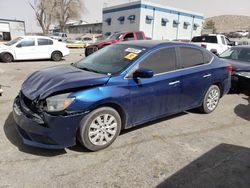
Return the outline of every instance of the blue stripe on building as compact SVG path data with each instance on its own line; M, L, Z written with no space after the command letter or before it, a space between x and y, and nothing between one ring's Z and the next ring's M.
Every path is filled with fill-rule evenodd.
M203 16L197 15L192 14L178 11L165 8L163 8L155 6L143 4L134 4L136 5L131 5L124 7L116 8L107 10L103 10L103 14L111 13L116 12L129 10L134 9L142 8L147 9L154 10L167 13L178 15L190 17L198 19L202 19L203 21L204 17Z

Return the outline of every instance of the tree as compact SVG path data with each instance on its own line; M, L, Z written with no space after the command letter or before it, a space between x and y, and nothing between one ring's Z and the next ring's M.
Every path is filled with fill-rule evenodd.
M38 0L40 1L34 0L34 4L30 3L29 3L33 10L34 10L36 17L36 18L38 22L41 27L44 34L48 34L49 30L50 27L53 21L54 13L54 9L55 9L57 5L55 0Z
M213 20L209 20L205 22L204 29L209 29L213 30L213 34L214 33L216 32L215 22Z
M63 32L65 31L65 26L67 22L71 19L79 19L81 15L82 8L82 4L81 0L55 0L57 5L55 11L55 16L56 20L59 25L60 31Z

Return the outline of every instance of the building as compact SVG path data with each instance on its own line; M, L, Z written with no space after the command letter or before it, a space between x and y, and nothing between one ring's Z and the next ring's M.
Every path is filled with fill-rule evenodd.
M65 27L65 32L69 34L80 34L95 33L99 34L102 33L102 23L90 23L80 20L81 21L71 22L67 23ZM55 27L53 30L53 32L58 32L60 31L59 27Z
M202 26L204 18L202 14L197 13L156 4L141 0L116 6L108 7L103 9L103 28L102 26L103 35L108 35L111 33L122 31L144 31L147 37L157 40L191 39L194 36L201 35Z
M0 19L0 40L5 40L7 41L21 36L25 35L25 22L23 21L18 20Z

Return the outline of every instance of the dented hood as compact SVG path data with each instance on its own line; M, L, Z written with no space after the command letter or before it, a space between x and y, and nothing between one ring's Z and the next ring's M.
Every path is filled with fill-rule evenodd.
M106 84L111 76L91 72L82 70L70 65L56 66L40 70L30 75L24 82L21 89L22 93L31 100L38 99L40 100L45 98L56 92L60 92L66 90L84 87L99 85Z

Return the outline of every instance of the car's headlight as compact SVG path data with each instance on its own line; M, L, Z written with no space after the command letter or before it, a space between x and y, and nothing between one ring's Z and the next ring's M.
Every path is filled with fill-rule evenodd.
M47 103L46 110L49 112L59 112L64 110L76 99L74 98L69 98L69 93L65 94L63 94L50 97L46 99L46 105Z

